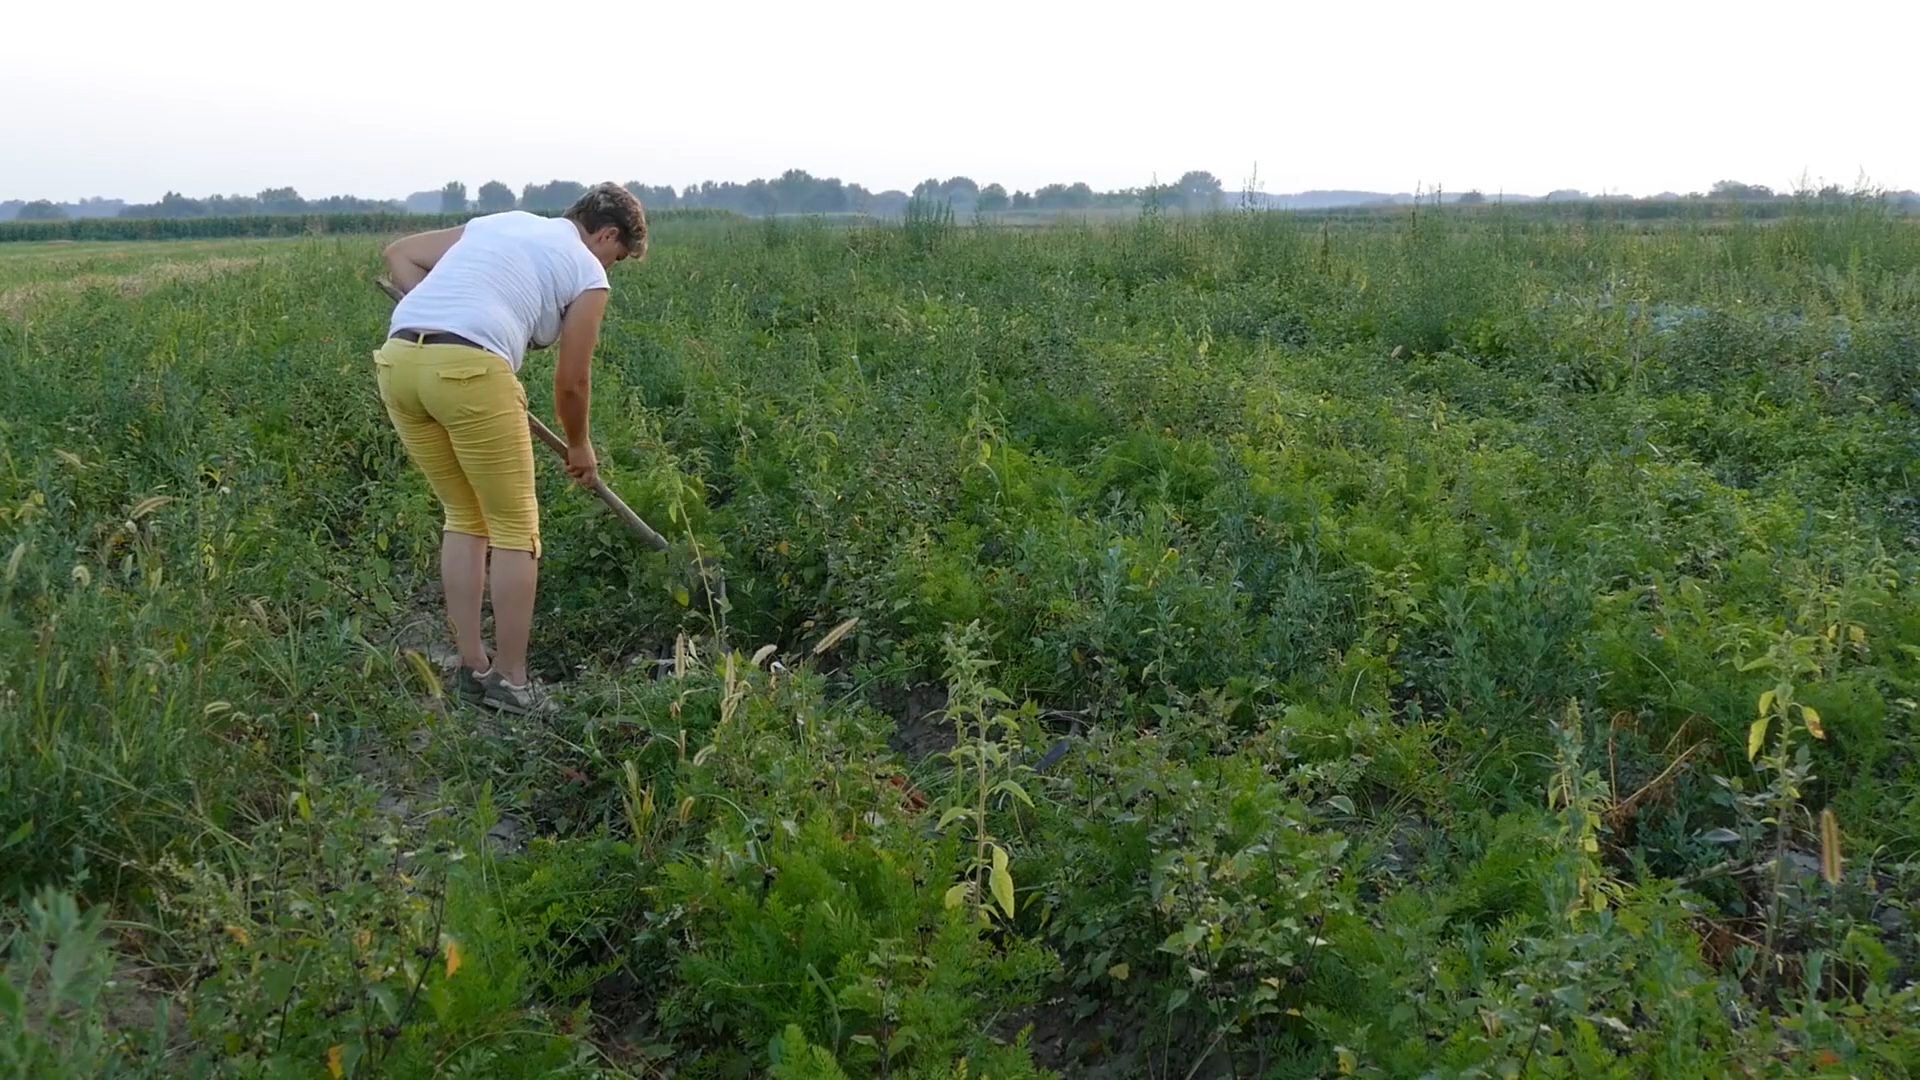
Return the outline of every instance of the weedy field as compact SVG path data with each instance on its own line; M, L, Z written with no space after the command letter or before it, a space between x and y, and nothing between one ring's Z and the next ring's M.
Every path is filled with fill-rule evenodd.
M370 368L386 315L374 238L51 249L0 265L0 649L0 928L12 934L0 983L0 1064L17 1076L1473 1077L1909 1076L1919 1072L1920 848L1920 510L1910 473L1920 434L1920 228L1865 202L1766 221L1630 224L1430 211L1339 223L1253 213L978 231L931 213L858 229L781 221L664 223L647 262L621 267L593 386L604 475L676 547L651 554L541 456L546 542L534 654L565 708L552 722L509 722L449 703L438 679L437 510L380 412ZM726 568L727 607L702 603L695 554ZM527 370L531 405L550 417L549 356Z

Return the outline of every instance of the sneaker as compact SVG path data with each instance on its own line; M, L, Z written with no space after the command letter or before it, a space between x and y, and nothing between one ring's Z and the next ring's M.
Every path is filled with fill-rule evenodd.
M451 679L452 687L458 699L469 705L478 705L483 702L485 693L484 676L473 668L463 665L458 665Z
M510 684L497 670L480 677L483 688L482 704L497 710L525 715L546 714L553 711L554 706L537 683L530 679L523 687Z

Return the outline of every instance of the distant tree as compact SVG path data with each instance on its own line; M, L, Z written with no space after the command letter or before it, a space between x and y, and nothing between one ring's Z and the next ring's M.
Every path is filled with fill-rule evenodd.
M49 200L42 199L25 203L18 211L17 218L23 221L51 221L67 219L68 215L64 207Z
M1721 180L1713 185L1710 193L1713 198L1737 200L1762 201L1774 198L1774 192L1766 185L1749 184L1731 180Z
M816 182L811 192L807 207L809 211L825 213L843 213L852 208L853 198L853 189L838 178L826 178Z
M778 178L767 183L764 195L748 184L757 211L771 213L839 213L850 209L850 196L845 184L837 178L816 178L804 170L790 168Z
M203 216L206 212L206 205L199 200L192 199L178 193L169 191L162 198L159 203L149 208L152 212L149 216L174 218Z
M949 179L941 185L941 192L946 199L962 208L970 208L977 204L981 187L971 178L963 176L956 176Z
M1138 189L1129 189L1092 195L1089 188L1088 205L1095 203L1106 206L1124 206L1139 202L1148 202L1163 207L1179 209L1214 209L1223 201L1223 185L1210 172L1190 171L1173 183L1148 185ZM1057 184L1045 190L1050 203L1064 205L1078 194L1068 195L1056 190Z
M259 213L283 215L303 214L306 210L306 202L294 188L285 187L263 190L256 197Z
M554 180L544 185L529 184L522 190L521 207L527 210L564 211L588 190L585 185L574 181Z
M1462 204L1473 205L1486 203L1486 196L1481 192L1477 190L1470 190L1460 196L1458 201Z
M451 181L441 189L441 212L449 214L464 213L468 207L467 189L463 182Z
M84 197L76 204L65 204L70 217L81 218L117 217L125 205L122 200L99 197Z
M945 202L971 206L979 199L981 188L973 179L962 176L957 176L944 181L930 178L922 181L910 192L913 198L935 203Z
M1056 183L1044 186L1036 190L1033 197L1037 209L1084 209L1090 207L1094 200L1094 193L1084 181L1070 185Z
M1182 205L1192 209L1216 208L1223 198L1223 186L1221 181L1208 171L1188 171L1175 184L1182 197Z
M261 201L255 196L233 195L229 196L213 195L204 200L205 213L211 216L229 216L252 215L262 213Z
M999 183L990 183L979 191L976 207L983 212L994 212L1006 210L1010 204L1009 196L1005 188Z
M336 195L320 199L307 201L307 212L311 214L385 212L405 212L404 201L392 200L376 200Z
M679 194L671 185L651 186L642 184L636 181L629 181L624 185L627 190L640 200L644 209L651 210L672 207L679 201Z
M732 182L717 182L709 180L696 185L690 185L682 192L682 200L684 205L745 211L745 190L743 186Z
M859 209L868 214L884 217L901 217L906 213L910 198L907 192L896 189L887 189L879 192L871 192L859 203Z
M1575 189L1557 189L1550 192L1544 197L1546 201L1581 201L1590 198L1585 192Z
M742 187L740 196L744 209L749 213L764 216L769 216L777 213L779 209L778 189L766 179L756 178Z
M1011 197L1011 208L1015 210L1029 209L1034 206L1035 200L1033 195L1025 191L1016 191Z
M513 191L503 183L496 180L483 183L477 191L478 199L476 209L483 214L497 213L514 209L516 201Z

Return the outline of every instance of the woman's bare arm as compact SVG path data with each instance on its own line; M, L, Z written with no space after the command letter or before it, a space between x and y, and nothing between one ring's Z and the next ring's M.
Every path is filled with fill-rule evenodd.
M450 228L412 234L393 241L382 250L387 267L390 280L404 295L416 287L445 253L461 236L464 226L454 226Z
M591 359L609 295L608 289L595 288L582 293L566 311L563 317L555 364L553 393L555 406L569 449L569 470L578 478L590 483L596 471L589 430Z

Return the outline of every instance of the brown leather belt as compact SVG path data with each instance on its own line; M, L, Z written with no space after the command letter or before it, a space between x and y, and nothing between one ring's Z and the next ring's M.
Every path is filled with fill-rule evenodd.
M412 329L402 329L390 335L390 339L404 339L420 345L458 345L485 351L483 346L459 335L441 331L424 331Z

